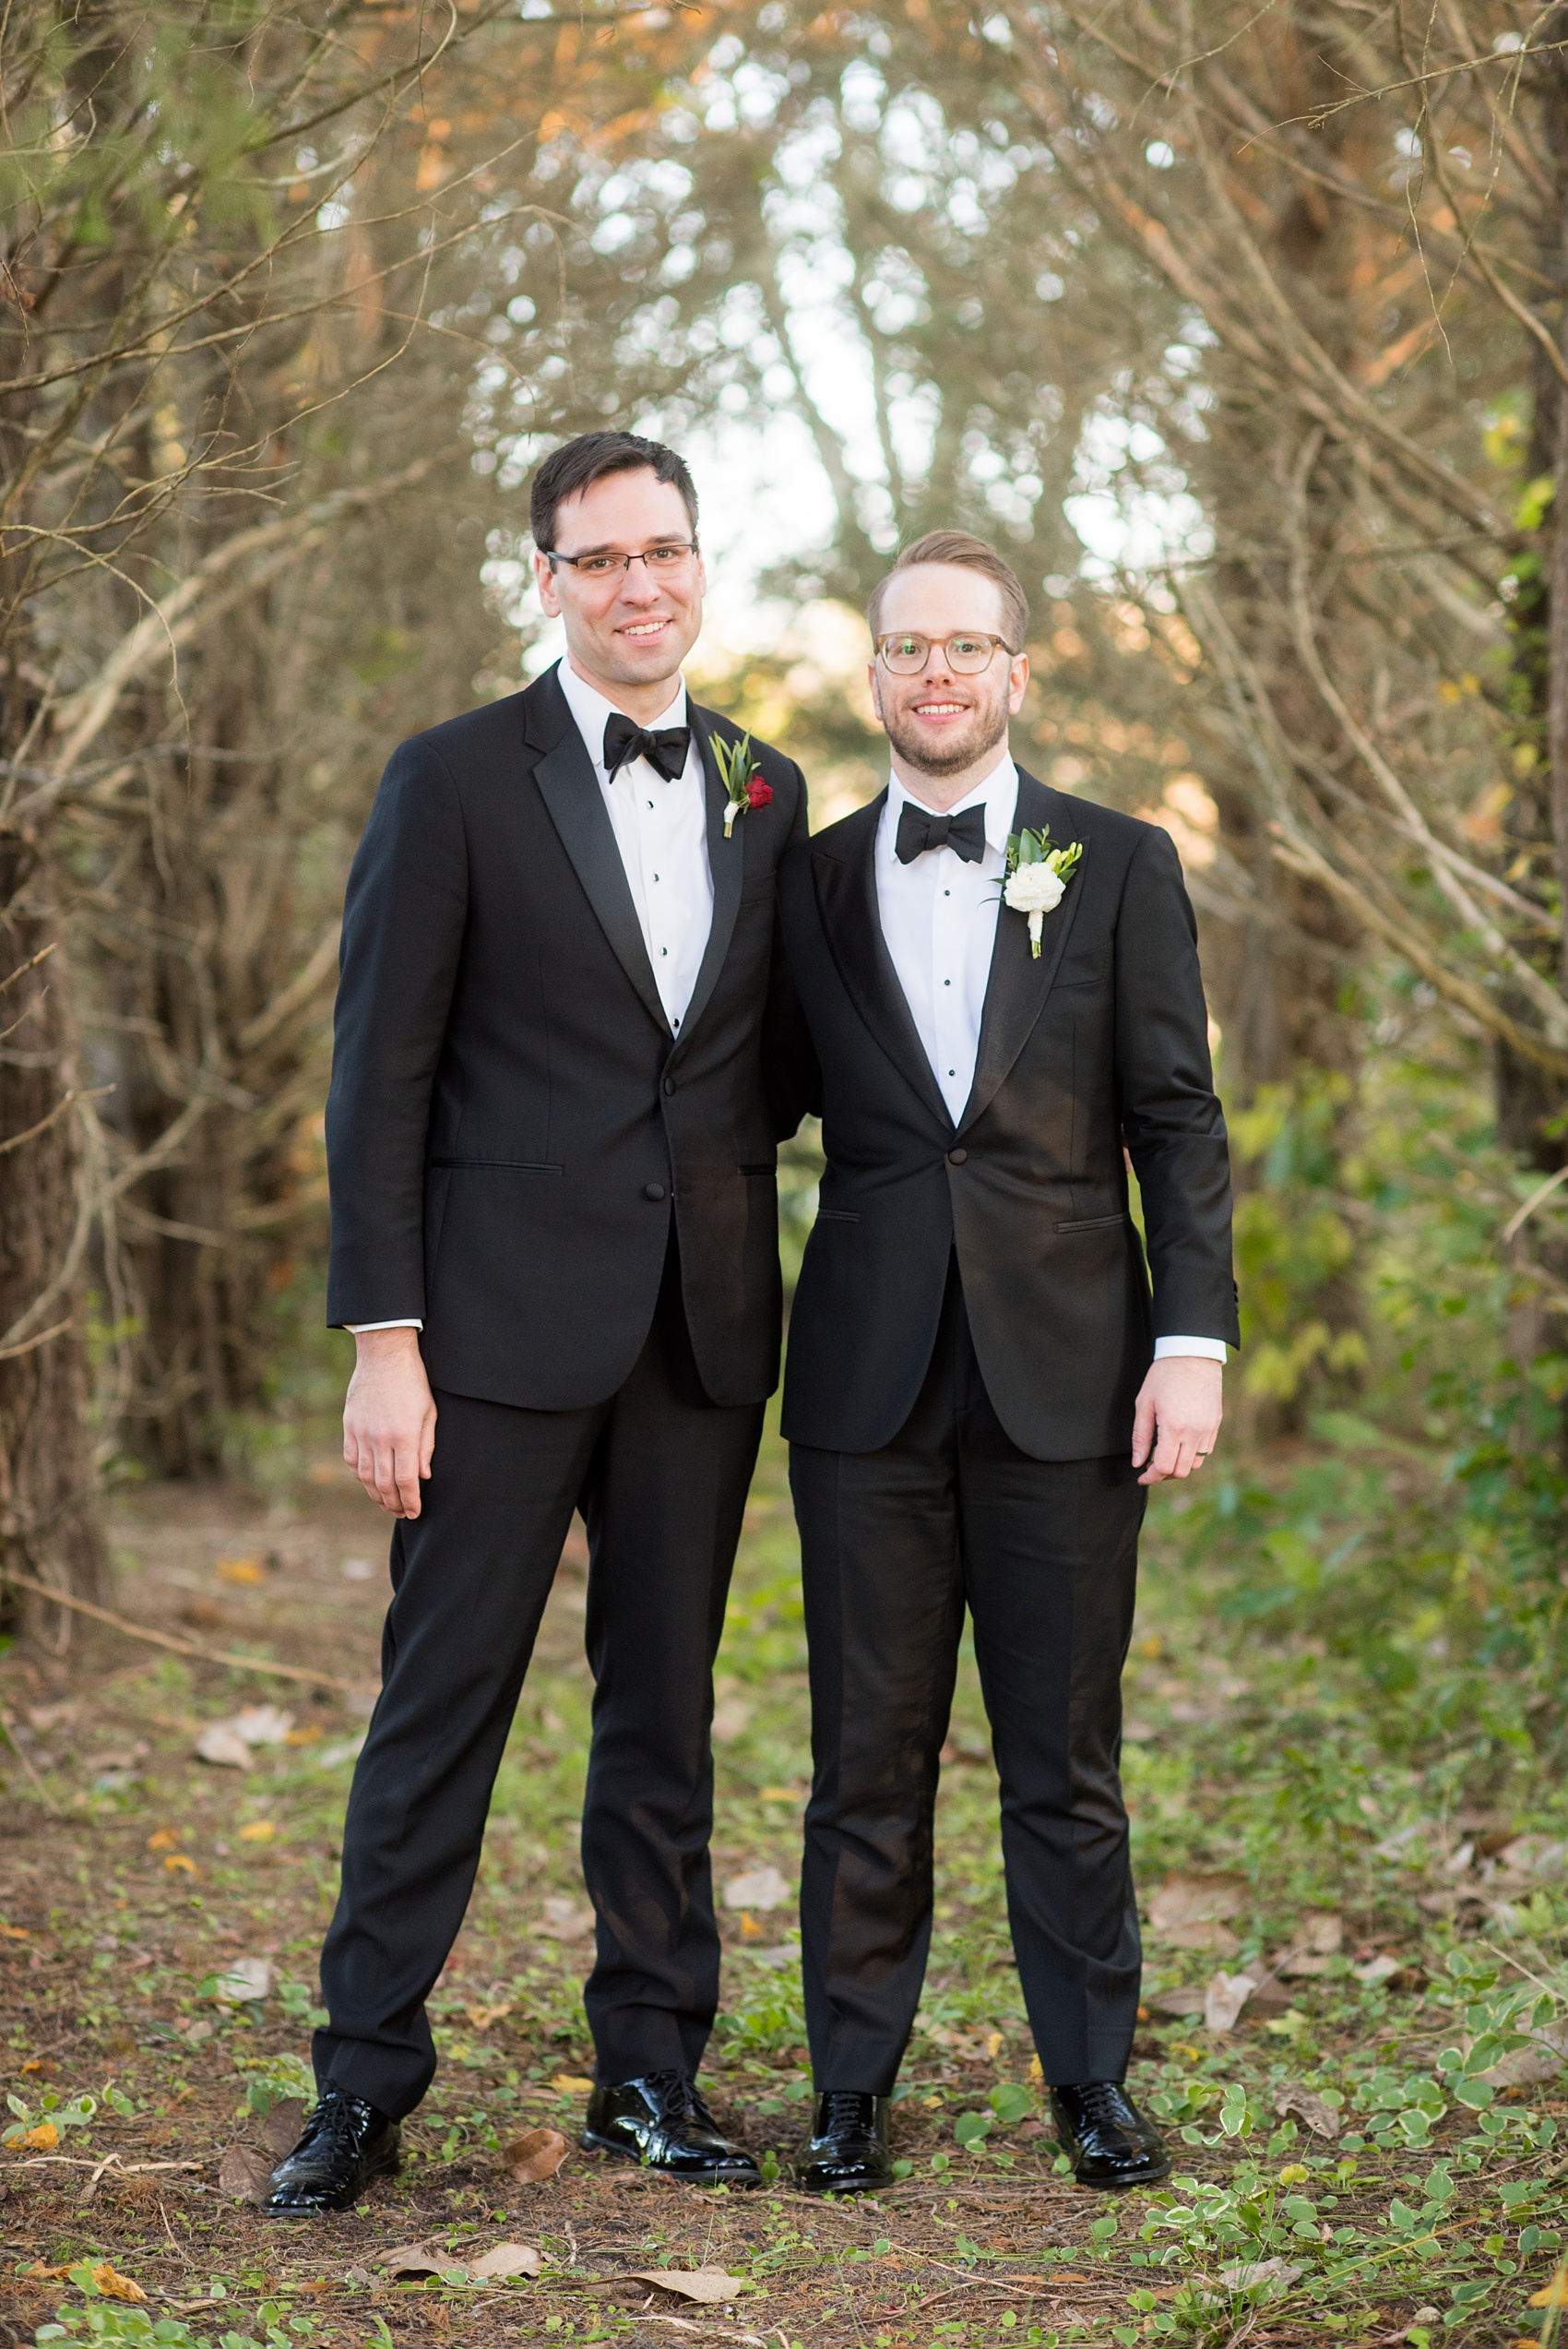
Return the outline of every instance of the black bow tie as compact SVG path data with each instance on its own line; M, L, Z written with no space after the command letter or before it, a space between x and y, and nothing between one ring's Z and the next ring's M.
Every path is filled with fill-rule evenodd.
M603 764L612 779L622 765L639 756L646 758L667 781L676 781L684 769L690 744L690 727L674 727L652 733L637 726L631 719L617 711L612 713L605 726Z
M986 845L983 806L975 806L955 816L934 814L907 800L900 812L896 839L896 854L901 863L909 864L926 851L950 847L963 861L982 862Z

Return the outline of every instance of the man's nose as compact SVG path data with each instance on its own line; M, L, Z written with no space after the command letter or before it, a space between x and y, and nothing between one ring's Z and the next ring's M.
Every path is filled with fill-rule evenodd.
M619 601L642 608L658 599L662 589L650 576L647 566L640 560L634 560L623 573Z

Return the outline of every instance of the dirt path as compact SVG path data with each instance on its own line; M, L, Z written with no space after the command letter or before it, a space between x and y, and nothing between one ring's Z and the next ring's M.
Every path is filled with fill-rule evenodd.
M1351 2269L1328 2296L1273 2308L1266 2278L1196 2301L1194 2263L1150 2267L1171 2239L1139 2236L1157 2204L1086 2196L1055 2170L1004 1938L991 1768L971 1672L966 1675L943 1786L941 1903L929 1989L895 2122L906 2181L875 2205L808 2203L778 2179L754 2196L697 2194L575 2151L546 2182L519 2184L505 2151L533 2128L575 2135L591 2057L578 1999L588 1920L575 1854L590 1684L581 1652L585 1560L578 1544L564 1560L501 1781L473 1913L435 1998L443 2071L408 2133L404 2171L349 2215L279 2226L242 2198L296 2126L320 1935L334 1898L341 1806L374 1687L385 1583L382 1525L330 1461L280 1503L226 1489L144 1488L118 1508L119 1607L182 1637L327 1669L354 1688L312 1692L79 1630L62 1663L0 1659L0 1699L20 1754L0 1824L0 1960L9 1977L7 2071L18 2134L0 2154L0 2221L14 2271L0 2285L0 2345L91 2307L105 2341L138 2339L137 2315L163 2319L165 2342L386 2343L708 2338L805 2345L1090 2340L1401 2338L1424 2306L1420 2260ZM750 1906L727 1906L725 2008L705 2077L719 2117L762 2158L789 2154L809 2109L792 1907L807 1761L803 1653L780 1461L769 1450L754 1500L719 1679L718 1882L751 1878ZM1283 2041L1258 2011L1227 2040L1206 2039L1192 2019L1151 2009L1136 2071L1144 2090L1180 2079L1194 2120L1231 2077L1251 2084L1276 2174L1299 2135L1317 2187L1340 2155L1269 2108L1283 2056L1298 2069L1319 1985L1303 1983ZM1160 1678L1150 1663L1138 1765L1167 1859L1191 1846L1197 1818L1160 1811L1158 1770L1214 1729L1215 1673ZM1383 1985L1376 2015L1323 2006L1316 2072L1424 2033L1418 1972L1402 2008ZM1400 2157L1369 2152L1335 2200L1373 2239ZM501 2241L538 2252L539 2275L484 2286L459 2271ZM250 1722L244 1768L196 1758L196 1739L256 1707L291 1717ZM415 2242L446 2265L447 2280L395 2283L381 2257ZM1494 2302L1443 2339L1512 2342L1520 2319ZM710 2305L647 2277L708 2269L733 2279ZM1222 2182L1246 2148L1216 2136L1183 2159ZM1196 1981L1213 1968L1215 1941L1174 1963ZM116 2300L117 2277L148 2297Z

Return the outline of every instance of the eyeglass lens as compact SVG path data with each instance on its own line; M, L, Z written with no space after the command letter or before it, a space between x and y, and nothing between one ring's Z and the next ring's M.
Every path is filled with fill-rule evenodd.
M997 648L994 638L957 634L934 648L941 652L948 666L958 674L979 674L988 667ZM884 662L890 672L899 674L918 674L925 668L933 649L933 640L913 634L887 638L881 646Z
M672 574L683 566L695 551L692 544L673 543L635 554L607 553L574 558L562 557L573 565L580 576L590 578L601 578L628 571L632 562L642 562L646 572Z

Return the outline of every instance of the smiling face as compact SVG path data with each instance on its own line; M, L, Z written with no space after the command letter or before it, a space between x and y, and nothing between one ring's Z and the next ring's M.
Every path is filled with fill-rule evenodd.
M700 555L692 555L667 571L637 562L599 579L536 553L535 574L544 612L564 620L569 656L576 672L629 715L646 723L668 708L680 666L701 629L706 578ZM682 493L645 467L607 475L559 507L554 532L558 555L636 553L691 543L695 534Z
M939 809L953 805L992 769L997 746L1005 740L1009 717L1020 708L1028 674L1028 656L997 649L984 673L956 675L946 664L943 650L947 638L966 631L1002 636L1007 626L997 582L963 564L915 564L893 573L884 588L877 628L882 638L904 630L930 638L932 650L919 676L893 675L877 657L869 670L873 698L889 738L896 774L925 802Z

